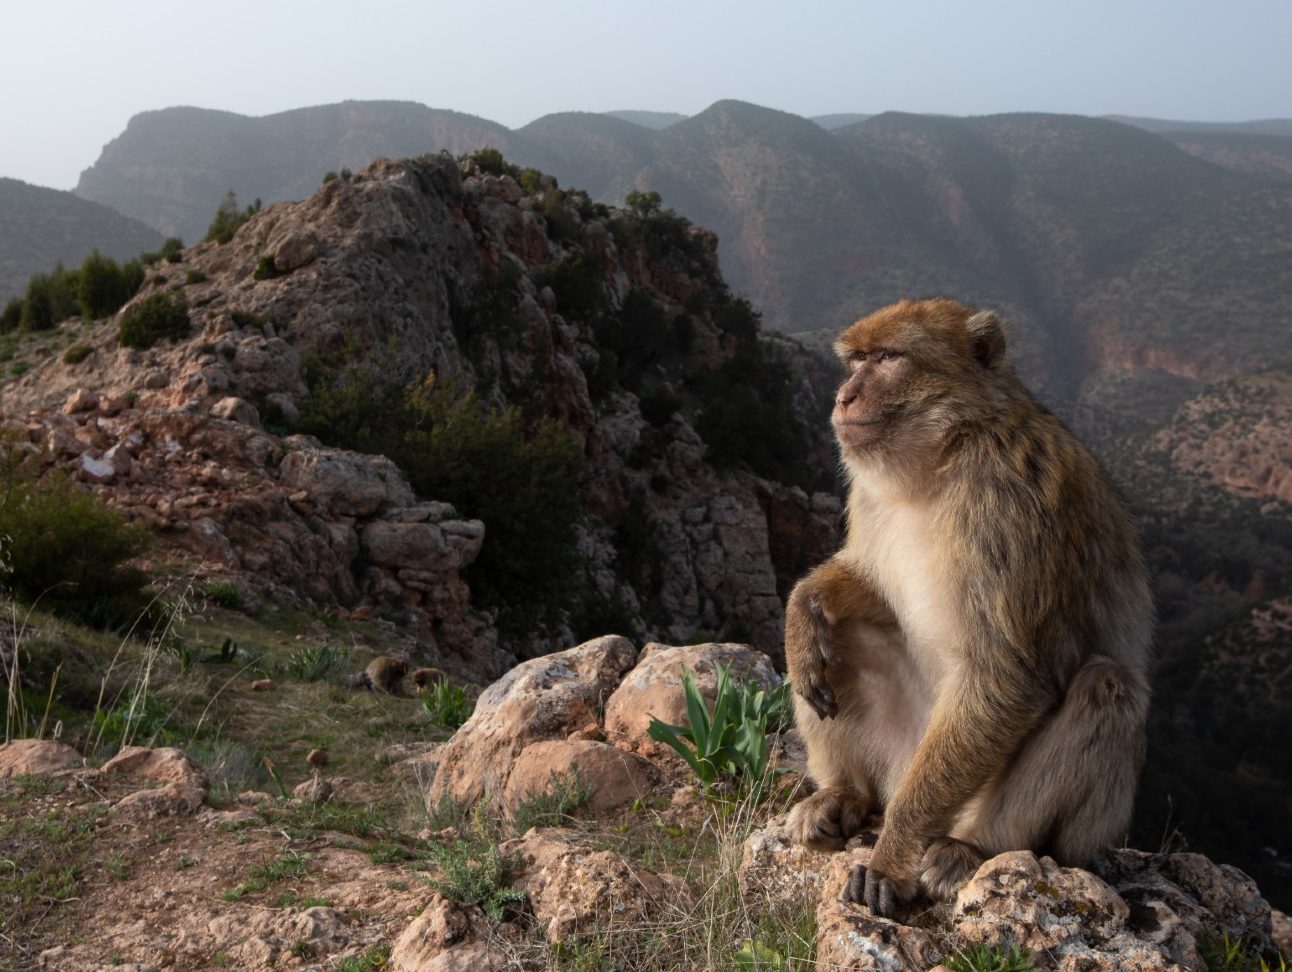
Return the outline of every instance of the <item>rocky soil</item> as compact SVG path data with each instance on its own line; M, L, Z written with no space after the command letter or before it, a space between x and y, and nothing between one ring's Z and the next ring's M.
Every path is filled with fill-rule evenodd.
M950 903L917 902L895 922L839 900L849 870L866 859L875 834L862 834L846 852L828 856L789 844L783 810L803 792L792 733L778 742L784 787L764 806L753 806L735 790L700 793L679 760L657 750L643 731L641 712L675 720L683 710L680 673L688 668L711 695L717 663L767 686L779 680L766 657L742 645L644 646L609 635L517 667L482 693L473 717L449 740L384 754L389 764L368 782L330 775L326 767L304 777L291 798L250 791L228 800L213 799L207 772L177 749L130 747L95 767L62 742L15 741L0 747L0 855L24 869L24 881L4 883L0 965L16 969L371 969L417 972L477 969L785 969L923 970L956 962L979 946L1021 949L1036 970L1202 970L1217 942L1240 944L1244 954L1274 956L1276 926L1287 949L1287 926L1244 873L1197 855L1114 850L1090 873L1019 851L988 860ZM576 771L584 799L531 828L525 820L538 798ZM465 895L453 848L477 863L501 862L477 896ZM408 817L384 815L392 800L426 808Z

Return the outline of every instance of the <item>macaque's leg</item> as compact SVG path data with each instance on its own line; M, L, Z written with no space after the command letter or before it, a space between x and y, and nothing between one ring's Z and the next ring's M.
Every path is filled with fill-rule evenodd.
M928 704L924 685L916 676L898 630L857 621L834 624L832 657L823 674L831 689L836 711L832 717L819 716L811 700L795 695L796 724L808 750L808 774L820 788L795 807L788 824L793 839L817 850L838 850L859 831L870 814L879 810L908 765L923 730Z
M968 806L950 836L934 842L924 855L921 884L932 897L947 898L956 891L986 857L1011 850L1028 849L1053 856L1064 865L1086 865L1101 850L1120 841L1128 829L1138 774L1144 760L1144 722L1150 694L1144 678L1105 656L1092 656L1073 677L1062 706L1030 739L1007 771Z

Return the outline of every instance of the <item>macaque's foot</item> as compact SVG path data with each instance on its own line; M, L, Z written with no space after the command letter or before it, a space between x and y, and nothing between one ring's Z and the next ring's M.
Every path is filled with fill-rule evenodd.
M973 875L985 859L984 854L971 844L945 836L933 842L924 854L921 864L920 886L929 897L935 900L951 900Z
M885 918L894 918L900 905L912 899L915 894L915 886L905 887L900 883L884 876L876 869L858 863L851 872L842 892L842 900L846 903L852 903L866 906L874 915Z
M852 788L841 786L827 786L807 797L793 808L789 816L787 825L793 840L815 850L828 851L842 850L847 840L861 830L870 810L869 804Z
M806 608L811 630L811 637L801 664L797 666L792 678L793 689L809 703L819 718L832 718L837 714L838 706L827 676L827 667L835 659L830 626L816 597L812 596L806 599Z

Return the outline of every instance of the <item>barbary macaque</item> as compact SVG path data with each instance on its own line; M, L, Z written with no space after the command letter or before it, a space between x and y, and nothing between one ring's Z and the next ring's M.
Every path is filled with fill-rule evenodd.
M1144 754L1153 609L1137 533L1106 473L1063 424L1030 396L1005 356L1005 331L997 316L945 298L894 303L844 330L835 347L847 370L831 418L849 480L846 540L841 550L798 582L787 604L785 648L799 729L807 744L809 773L819 788L792 810L789 825L796 840L818 849L840 849L872 813L883 812L884 824L868 866L854 868L844 896L888 917L921 890L935 899L952 896L987 856L1027 848L1069 865L1086 865L1099 850L1125 837Z

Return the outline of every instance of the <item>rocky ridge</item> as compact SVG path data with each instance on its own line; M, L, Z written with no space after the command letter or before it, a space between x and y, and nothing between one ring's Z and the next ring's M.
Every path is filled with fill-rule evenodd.
M546 181L529 193L513 179L442 157L400 162L380 160L353 178L328 181L309 200L272 206L251 218L228 244L201 243L150 276L123 316L155 293L184 294L193 336L140 351L119 347L112 322L84 325L77 336L91 351L76 365L49 356L0 392L5 419L114 504L157 529L164 550L228 575L255 594L296 597L366 615L396 612L417 631L423 658L493 678L514 656L540 650L542 645L499 645L490 615L473 608L461 575L489 539L489 525L463 518L433 496L418 498L389 460L321 446L315 439L285 434L310 394L304 375L311 360L376 362L413 382L429 375L462 383L500 408L518 402L563 424L583 452L586 519L577 540L594 590L623 607L627 625L677 638L734 625L772 654L780 639L781 595L800 570L827 551L839 511L838 500L709 463L706 444L681 412L645 418L638 391L589 389L605 359L588 312L557 297L560 270L576 265L600 267L590 285L611 324L627 300L648 301L664 324L686 317L691 336L683 370L694 375L721 368L739 347L708 312L686 310L729 299L717 273L713 237L692 229L683 248L615 238L612 214ZM615 527L630 511L651 525L657 590L645 589L617 562ZM820 361L782 341L797 410L816 413L833 379ZM829 462L823 424L813 416L816 463ZM687 378L663 376L662 395ZM657 621L646 621L648 599L658 604ZM478 306L487 297L498 319L490 319Z

